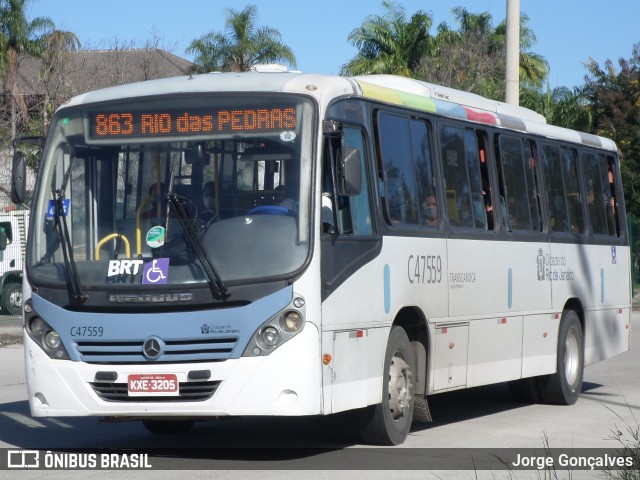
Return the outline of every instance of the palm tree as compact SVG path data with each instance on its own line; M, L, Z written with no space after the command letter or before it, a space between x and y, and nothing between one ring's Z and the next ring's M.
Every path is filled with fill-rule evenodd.
M495 36L491 15L487 12L475 14L462 7L457 7L451 10L458 26L455 31L444 22L438 26L437 33L432 43L433 47L428 56L423 57L416 73L416 77L432 82L494 98L504 94L504 57L499 41Z
M361 26L351 31L347 40L359 50L358 54L342 67L341 74L346 75L385 74L393 74L412 77L422 57L428 52L430 45L430 37L429 30L432 25L432 16L422 11L415 12L408 21L404 8L400 5L390 0L385 0L382 5L386 11L383 15L367 16Z
M468 37L474 36L478 37L493 36L493 28L491 23L492 17L490 13L486 12L478 14L473 14L463 7L456 7L452 9L452 11L454 17L460 25L459 33L463 36Z
M22 57L28 55L40 58L44 50L43 36L49 33L55 26L49 17L37 17L30 21L25 18L25 7L29 0L0 0L0 70L11 100L12 124L12 138L16 133L16 106L26 117L26 106L16 82L18 67Z
M499 100L504 99L506 22L502 22L498 27L493 28L491 15L487 12L477 14L469 12L465 7L457 7L452 10L458 28L454 30L445 23L439 25L428 56L423 57L416 71L416 77L432 82L468 91ZM533 88L540 88L547 76L548 71L547 64L544 58L530 51L536 40L532 31L527 27L528 17L521 14L520 63L520 78L524 85Z
M249 5L242 10L227 9L228 16L225 23L226 29L225 33L211 32L193 40L186 52L195 55L194 63L199 71L249 71L254 65L262 63L285 62L295 67L296 59L291 49L281 41L281 36L278 30L268 27L260 27L256 25L257 9L255 5Z
M588 99L584 89L576 86L572 89L565 87L558 87L551 89L547 81L546 92L525 85L520 92L520 105L535 111L545 116L546 120L550 124L581 131L591 131L593 127L592 113L588 105Z

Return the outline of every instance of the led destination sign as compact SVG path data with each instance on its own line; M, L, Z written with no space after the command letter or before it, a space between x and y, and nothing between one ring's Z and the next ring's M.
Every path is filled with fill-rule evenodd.
M241 108L214 110L210 109L171 111L162 110L148 111L139 111L93 112L89 113L90 133L90 139L108 139L117 138L163 136L183 136L222 133L279 131L292 130L296 129L296 109L292 107L271 107L269 108Z

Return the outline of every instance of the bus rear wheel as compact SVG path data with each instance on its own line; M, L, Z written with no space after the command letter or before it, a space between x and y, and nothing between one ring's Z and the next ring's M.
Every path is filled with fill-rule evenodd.
M158 434L179 434L188 432L193 426L194 422L190 420L143 420L142 422L146 429L150 432Z
M539 378L540 391L542 398L545 403L564 405L572 405L578 400L582 386L584 366L584 335L578 314L572 310L565 310L562 316L558 338L557 357L557 366L556 373Z
M397 445L403 443L406 439L410 430L413 415L414 403L413 395L414 389L414 378L410 367L413 363L411 346L406 332L401 327L394 326L391 330L386 350L383 374L382 403L365 408L361 415L361 434L364 440L370 443L382 445Z
M7 315L20 315L22 311L22 285L18 283L8 283L3 286L0 298L2 309Z

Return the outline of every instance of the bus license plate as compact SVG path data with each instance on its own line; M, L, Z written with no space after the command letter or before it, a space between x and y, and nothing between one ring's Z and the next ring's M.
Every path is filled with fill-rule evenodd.
M179 383L176 374L130 374L128 377L128 396L179 396Z

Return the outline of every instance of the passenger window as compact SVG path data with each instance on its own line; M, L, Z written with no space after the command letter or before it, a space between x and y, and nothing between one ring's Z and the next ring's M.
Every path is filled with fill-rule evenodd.
M418 224L419 212L417 186L413 164L409 123L410 118L386 113L380 113L378 126L383 175L383 183L380 194L386 209L385 215L387 222L394 225L403 224Z
M420 211L420 222L422 226L429 227L440 227L442 216L433 167L431 152L430 130L426 121L415 119L410 120L410 128L413 160L417 182L417 187Z
M576 152L572 149L551 145L543 145L544 174L547 185L547 197L549 208L551 230L557 232L584 233L584 222L582 206L582 196L579 184L579 172Z
M483 137L477 135L474 131L456 127L442 126L440 132L441 151L444 173L447 208L450 223L455 226L483 229L492 228L491 219L486 213L492 211L492 206L489 183L488 168L486 162L486 151Z
M616 218L616 206L613 169L613 159L600 154L590 153L583 153L582 160L585 175L589 216L592 232L597 235L604 235L615 236L619 235Z
M429 126L425 120L386 113L382 112L379 117L378 131L382 164L382 182L380 192L387 222L394 225L409 225L429 227L439 227L441 216L436 187L431 154L431 146Z
M526 140L515 136L499 135L499 168L501 188L501 193L506 201L505 207L506 213L503 218L507 230L518 231L530 231L537 232L541 231L541 221L539 195L536 173L536 159L534 153L533 144Z

